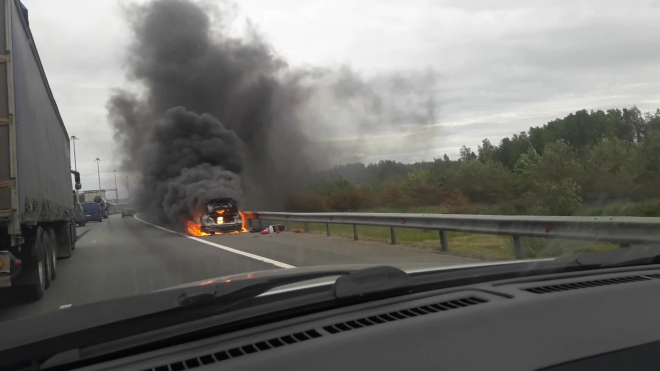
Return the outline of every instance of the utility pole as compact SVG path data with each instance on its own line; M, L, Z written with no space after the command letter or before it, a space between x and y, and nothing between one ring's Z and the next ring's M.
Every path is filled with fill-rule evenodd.
M74 168L77 172L77 167L76 150L75 141L80 139L75 136L71 136L71 140L73 141L74 155Z
M117 169L113 170L115 179L115 183L116 201L116 211L120 210L119 209L118 200L118 192L117 183L116 170Z
M99 186L99 191L101 190L100 175L100 169L99 162L102 160L98 158L97 157L94 161L98 162L97 163L98 182Z
M127 198L130 204L130 200L129 185L129 178L130 177L126 176L127 192Z

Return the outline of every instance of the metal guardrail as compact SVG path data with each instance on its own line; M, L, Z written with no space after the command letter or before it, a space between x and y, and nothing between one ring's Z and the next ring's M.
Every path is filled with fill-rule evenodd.
M243 212L251 224L253 219L262 220L284 221L290 230L289 222L303 222L305 232L309 232L308 223L321 223L326 224L327 235L330 236L329 224L342 224L353 225L354 240L358 239L357 225L390 227L391 243L396 244L396 228L411 228L433 230L438 230L442 252L449 250L445 231L457 231L483 234L506 235L513 237L516 258L524 258L520 237L529 237L586 240L618 243L624 246L631 243L660 242L660 217L606 217L515 216L473 215L385 213L295 213L273 212Z

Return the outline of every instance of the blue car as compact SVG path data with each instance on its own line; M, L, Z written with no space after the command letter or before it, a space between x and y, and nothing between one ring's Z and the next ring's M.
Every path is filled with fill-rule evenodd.
M100 204L95 202L91 202L87 203L83 203L82 205L85 216L85 221L95 221L102 222L103 217Z

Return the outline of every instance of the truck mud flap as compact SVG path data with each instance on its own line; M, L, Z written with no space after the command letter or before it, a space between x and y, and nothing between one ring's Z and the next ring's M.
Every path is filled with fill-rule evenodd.
M7 287L11 286L11 277L10 273L11 269L11 253L8 251L0 251L0 287Z

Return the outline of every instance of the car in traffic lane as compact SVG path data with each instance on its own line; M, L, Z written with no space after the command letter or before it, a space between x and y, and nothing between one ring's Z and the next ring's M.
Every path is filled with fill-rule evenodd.
M102 212L101 207L99 203L93 202L82 203L82 205L85 215L85 221L94 221L103 222L103 216Z
M135 210L132 208L126 208L121 211L122 218L129 216L131 217L135 215Z

